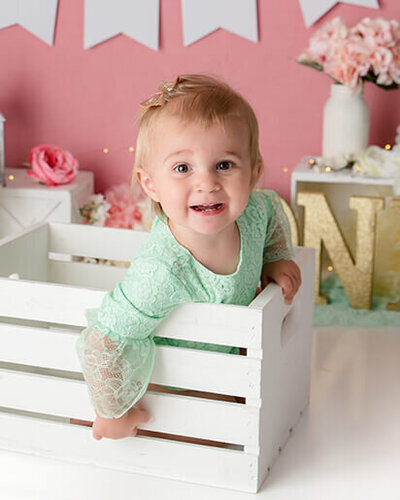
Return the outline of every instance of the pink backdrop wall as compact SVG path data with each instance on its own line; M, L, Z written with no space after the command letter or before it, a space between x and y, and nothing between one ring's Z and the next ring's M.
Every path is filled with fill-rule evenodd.
M6 166L18 166L28 161L30 148L41 143L55 144L70 150L80 161L81 169L95 171L96 191L102 191L111 185L129 180L134 154L127 149L135 143L136 128L135 119L139 102L153 93L161 79L173 79L177 73L207 72L223 78L246 96L253 105L259 118L261 133L261 148L267 168L263 184L273 188L288 199L290 188L290 173L304 154L320 154L322 109L329 93L330 79L325 75L297 64L295 59L307 45L310 35L324 22L339 15L351 25L364 16L400 19L400 0L380 0L380 10L375 10L340 3L309 29L305 28L298 0L258 0L259 43L252 42L223 30L219 30L188 47L183 46L180 0L161 0L160 31L160 49L156 52L123 35L118 36L88 50L83 50L83 0L59 0L54 46L49 46L21 27L15 26L0 30L0 110L6 118ZM370 143L381 145L394 142L395 128L400 122L400 91L386 92L370 84L364 90L371 112ZM101 152L106 146L111 151L107 154Z

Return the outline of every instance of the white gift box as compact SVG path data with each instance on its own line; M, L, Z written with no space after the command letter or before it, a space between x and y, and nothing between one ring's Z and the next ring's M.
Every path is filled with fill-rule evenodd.
M0 417L0 448L55 457L112 468L251 492L258 490L308 402L309 397L314 275L314 251L302 248L296 249L296 260L302 271L303 283L292 305L285 305L280 287L272 283L247 306L204 303L192 303L181 305L169 315L156 332L156 336L241 347L244 354L236 355L170 346L157 346L157 355L151 382L156 384L246 398L236 402L173 394L147 392L142 402L153 418L142 429L159 433L157 437L139 436L122 440L93 440L90 428L70 423L70 419L94 420L94 415L75 349L77 334L86 325L84 310L99 305L106 291L123 278L126 268L88 263L72 258L76 256L129 262L148 233L92 226L52 223L42 223L0 241ZM171 435L228 443L222 448L172 440Z
M79 209L88 199L94 190L94 176L92 172L84 171L79 171L74 182L54 187L43 186L29 177L25 168L7 168L5 178L8 186L4 188L0 187L0 238L18 231L39 222L48 221L54 222L77 223L81 220Z

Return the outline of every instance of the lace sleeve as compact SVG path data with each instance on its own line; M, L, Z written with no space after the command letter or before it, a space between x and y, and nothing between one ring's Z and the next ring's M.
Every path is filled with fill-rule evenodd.
M127 411L142 397L145 392L151 376L154 361L155 351L154 340L150 337L142 339L116 338L109 334L105 334L98 326L89 326L81 334L78 340L77 349L92 404L99 415L106 418L116 418L121 416Z
M278 195L273 191L267 190L268 195L268 199L270 203L270 211L264 247L263 259L263 263L272 262L282 259L287 260L291 260L294 258L294 254L291 241L291 236L290 225L281 203Z
M86 311L88 326L81 334L78 340L77 349L92 403L99 415L108 418L121 416L127 411L144 395L151 377L155 355L155 346L153 335L158 326L177 305L189 299L179 279L173 275L167 265L147 257L133 262L123 282L117 284L114 290L105 295L100 308Z

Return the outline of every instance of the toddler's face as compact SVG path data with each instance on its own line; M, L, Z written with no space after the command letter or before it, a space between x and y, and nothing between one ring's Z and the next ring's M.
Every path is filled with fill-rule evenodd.
M175 235L185 233L210 235L218 233L230 227L243 212L248 202L249 196L258 178L258 173L252 168L249 149L249 133L245 124L239 118L234 118L224 124L215 124L205 127L199 123L183 121L175 117L162 116L157 121L151 133L151 143L145 169L138 169L138 177L145 190L153 200L159 202L169 219L170 228Z

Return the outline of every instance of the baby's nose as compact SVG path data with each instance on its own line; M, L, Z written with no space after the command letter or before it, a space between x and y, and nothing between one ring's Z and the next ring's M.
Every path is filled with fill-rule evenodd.
M196 186L197 190L210 192L212 191L219 190L220 188L219 180L216 172L204 172L198 175Z

